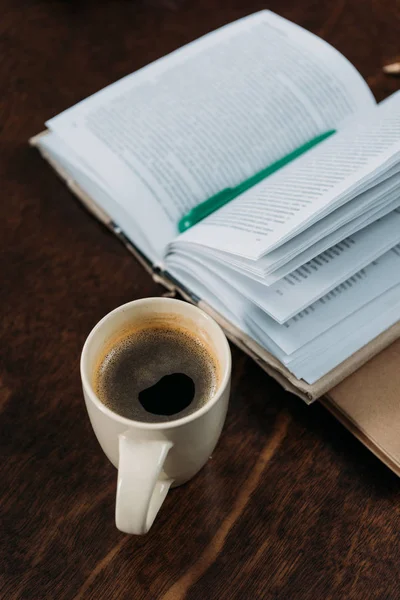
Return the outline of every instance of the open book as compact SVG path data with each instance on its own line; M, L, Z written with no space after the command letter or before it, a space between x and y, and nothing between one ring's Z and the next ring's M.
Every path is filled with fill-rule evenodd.
M321 39L269 11L262 11L219 29L128 76L46 122L47 133L34 139L35 144L100 218L107 220L118 234L145 258L160 281L178 288L194 302L206 304L235 341L287 387L309 401L322 394L399 336L400 302L400 93L377 105L365 81L346 58ZM180 235L177 224L190 210L225 188L234 187L324 132L334 129L335 133Z

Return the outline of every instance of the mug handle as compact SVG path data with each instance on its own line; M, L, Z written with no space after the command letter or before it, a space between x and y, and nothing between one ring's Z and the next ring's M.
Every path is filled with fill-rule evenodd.
M174 443L163 440L133 440L127 432L119 435L119 460L115 518L117 528L124 533L135 534L144 534L148 532L164 500L173 481L172 479L161 479L160 475L167 455Z

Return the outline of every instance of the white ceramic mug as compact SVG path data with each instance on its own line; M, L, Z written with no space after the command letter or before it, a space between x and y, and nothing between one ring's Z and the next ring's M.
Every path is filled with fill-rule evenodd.
M231 355L227 339L218 324L200 309L182 301L166 298L149 298L131 302L119 307L104 317L93 329L86 340L81 357L81 374L84 396L91 423L100 445L109 459L118 469L118 477L116 501L116 526L125 533L143 534L149 530L170 488L183 484L190 479L203 467L217 444L225 419L230 391ZM95 372L105 348L126 329L132 330L145 321L151 322L152 317L183 326L205 342L218 368L218 385L215 395L204 405L194 412L182 418L162 423L151 423L132 420L121 416L106 407L98 398L93 387Z

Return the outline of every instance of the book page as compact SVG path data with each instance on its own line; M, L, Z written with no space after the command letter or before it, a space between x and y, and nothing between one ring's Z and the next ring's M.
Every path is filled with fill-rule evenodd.
M371 284L375 287L369 291L375 297L378 293L380 284L384 285L385 278L390 277L396 283L396 272L400 273L400 264L398 260L400 237L400 210L392 214L390 219L379 221L375 231L377 243L371 243L371 236L360 232L346 239L287 276L281 281L268 288L241 275L209 258L206 263L208 271L229 284L233 289L262 310L266 316L266 324L270 323L269 316L272 320L271 331L279 331L280 327L275 327L273 323L282 324L293 323L301 315L312 315L319 299L324 306L330 298L343 293L348 289L353 288L356 283L365 279L372 272L378 279L372 277ZM173 261L181 260L191 269L190 265L197 269L202 260L200 256L171 255L167 257L167 266ZM328 314L323 310L324 324L338 317L334 312L336 304L340 307L340 303L329 304ZM314 337L313 315L305 333ZM303 341L302 335L295 328L295 343L301 345ZM362 300L369 295L363 290ZM280 346L279 335L274 341ZM317 311L316 316L317 320L321 311ZM334 311L330 316L329 310Z
M307 305L307 300L312 301L337 285L342 281L380 256L400 241L400 197L395 201L396 208L382 217L376 216L376 220L362 229L347 236L339 242L323 247L320 252L316 252L306 261L302 252L298 263L296 258L287 265L294 264L293 268L285 272L274 281L268 280L284 269L279 269L269 276L262 276L252 271L246 271L234 264L215 256L211 253L192 248L181 249L179 245L166 257L166 265L171 255L178 255L207 262L208 267L229 281L247 297L268 312L278 305L280 321L282 313L286 314L288 300L293 314L297 314L302 308L302 304ZM273 298L278 289L279 296L274 303ZM286 295L286 300L280 301ZM310 272L312 276L306 277ZM303 290L299 289L304 285Z
M364 268L400 242L400 210L398 209L385 218L345 239L306 263L271 286L266 286L243 275L226 265L219 263L208 255L206 263L210 270L224 279L246 298L258 306L279 323L284 323L305 309L332 290L353 276L362 277ZM201 254L192 255L179 253L187 260L202 260ZM169 264L170 257L168 256L165 264ZM400 270L400 265L395 265Z
M400 211L392 213L390 221L379 221L375 230L375 244L370 244L370 237L362 231L347 238L338 244L324 252L271 286L267 287L259 283L241 279L239 289L243 294L244 289L248 290L246 295L276 320L281 323L286 321L341 284L357 273L361 273L363 268L400 242ZM232 283L241 276L231 274Z
M256 261L247 259L178 240L170 245L169 252L178 252L193 255L201 254L209 259L215 260L254 280L268 286L275 283L304 264L348 237L370 226L368 231L374 237L374 223L400 206L399 182L400 177L393 183L394 176L385 183L379 185L357 197L352 203L352 207L348 214L352 216L351 220L343 225L339 225L343 219L343 210L347 207L342 207L324 219L325 224L318 222L279 247ZM374 238L374 244L380 242ZM320 238L322 230L324 237Z
M257 260L332 212L340 209L342 214L349 210L349 216L353 216L350 199L356 201L360 189L367 194L366 188L373 186L376 176L382 184L382 173L390 175L400 158L400 91L370 113L369 118L356 119L354 124L339 132L226 205L183 234L180 240L239 255L252 260ZM324 235L322 222L320 236Z
M355 316L343 321L341 331L335 331L336 345L329 343L328 335L322 342L320 349L314 349L312 362L307 356L302 362L287 366L293 374L311 384L330 371L362 347L366 345L384 331L399 321L400 311L400 286L398 285L389 290L370 305L365 306L357 312Z
M114 199L111 192L103 185L98 183L95 174L89 169L87 169L83 161L79 160L75 153L53 133L49 132L48 134L41 137L37 142L37 146L62 168L67 178L67 184L74 186L77 184L82 191L86 194L99 206L103 209L114 224L123 223L124 228L123 233L126 238L134 243L149 260L153 263L157 263L158 258L153 252L152 246L149 242L143 235L140 229L130 216Z
M271 274L267 275L261 279L266 285L271 285L311 260L326 250L332 247L347 237L359 232L366 230L371 234L371 239L375 240L373 230L375 224L381 219L390 220L392 212L397 210L400 206L400 196L398 193L396 200L392 201L383 208L369 210L366 214L361 216L347 224L300 253L284 265L273 270Z
M304 346L297 352L288 356L274 343L266 332L260 326L257 318L252 313L246 324L253 336L264 347L278 358L297 378L302 379L311 384L326 374L362 347L398 321L400 314L400 285L397 284L386 291L372 301L364 305L354 313L343 319L335 326L325 332Z
M400 245L397 246L383 255L339 286L282 325L266 315L260 308L257 309L258 321L268 333L269 337L287 354L291 355L300 349L306 344L320 335L382 294L395 285L400 285Z
M367 106L374 106L374 99L364 80L343 56L322 40L269 11L262 11L218 30L125 78L49 121L46 125L79 154L113 193L119 204L134 217L160 254L177 233L177 223L190 209L225 187L236 185L317 135L333 128L339 128L344 121Z

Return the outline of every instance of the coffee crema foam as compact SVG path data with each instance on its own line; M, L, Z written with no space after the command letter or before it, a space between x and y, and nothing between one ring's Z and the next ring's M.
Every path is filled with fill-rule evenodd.
M95 371L94 382L94 389L101 402L111 410L124 417L135 420L153 423L169 421L184 417L196 411L203 406L215 395L220 380L216 361L205 342L187 330L173 326L157 325L127 332L107 348ZM178 373L183 374L194 382L194 397L184 409L173 412L182 390L169 387L166 397L160 396L161 401L170 404L166 409L166 414L156 414L148 412L142 405L139 399L141 393L161 381L168 380L167 376ZM172 409L173 414L168 414ZM169 379L175 381L174 377Z

